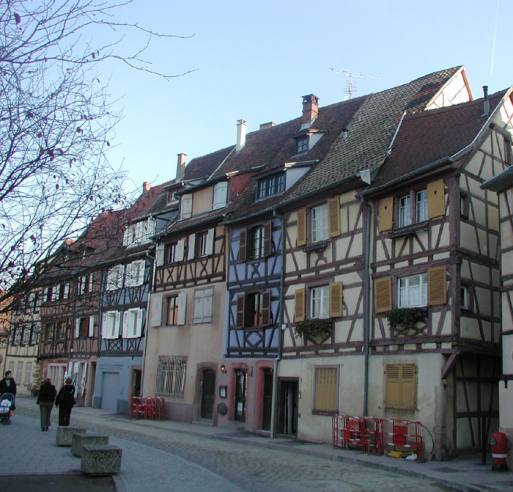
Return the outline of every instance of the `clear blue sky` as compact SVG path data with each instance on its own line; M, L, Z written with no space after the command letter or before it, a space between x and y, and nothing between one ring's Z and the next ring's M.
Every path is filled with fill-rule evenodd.
M302 95L316 93L321 106L345 99L346 78L340 71L347 70L368 75L354 79L358 96L391 87L436 70L464 64L475 97L481 97L481 85L488 84L492 93L513 84L511 64L513 2L509 0L432 0L425 2L407 0L315 1L261 0L256 2L210 1L135 0L134 4L122 10L124 20L138 22L156 31L184 35L195 34L191 39L155 40L145 57L153 62L152 68L167 73L178 73L197 68L193 73L170 82L115 66L104 66L104 77L111 77L110 92L118 100L117 108L123 110L124 118L117 128L110 160L115 167L122 162L132 186L139 188L145 180L156 184L174 177L177 153L186 152L190 159L235 143L236 119L246 118L250 132L266 121L282 122L300 116Z

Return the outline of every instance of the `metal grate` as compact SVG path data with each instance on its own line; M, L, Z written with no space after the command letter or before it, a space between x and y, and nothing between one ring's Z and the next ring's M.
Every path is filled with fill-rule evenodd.
M171 396L184 396L185 385L186 367L187 359L180 357L176 357L160 356L157 372L157 376L156 393Z

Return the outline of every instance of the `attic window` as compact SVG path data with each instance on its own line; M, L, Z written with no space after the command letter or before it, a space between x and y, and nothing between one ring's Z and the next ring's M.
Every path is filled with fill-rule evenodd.
M296 140L296 153L300 153L307 152L309 149L309 139L308 135L303 135L305 136L297 137Z
M275 195L284 191L285 189L285 174L281 172L259 179L257 183L257 199L263 199Z
M170 204L176 200L176 195L174 191L169 190L168 192L167 190L167 204Z

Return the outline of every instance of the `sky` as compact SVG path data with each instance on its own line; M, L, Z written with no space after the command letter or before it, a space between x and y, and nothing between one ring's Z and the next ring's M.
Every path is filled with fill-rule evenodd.
M513 0L431 0L427 2L399 0L350 1L260 0L256 2L216 1L135 0L131 5L118 10L116 20L134 22L158 32L184 36L188 38L155 38L143 57L152 63L149 68L167 74L191 73L168 80L131 70L114 63L102 66L102 77L109 81L109 88L116 110L124 114L113 136L109 160L114 167L123 166L128 176L127 188L138 189L145 180L155 185L175 177L177 153L185 152L189 160L235 143L237 119L247 120L249 131L257 130L260 124L269 121L279 123L301 116L303 95L315 93L321 106L346 99L347 70L353 73L354 97L375 92L404 83L434 71L460 65L465 66L474 98L482 97L482 85L488 85L490 94L513 85L513 72L510 65L512 36L509 22L513 17ZM123 49L134 50L144 44L144 38L133 36L124 40Z

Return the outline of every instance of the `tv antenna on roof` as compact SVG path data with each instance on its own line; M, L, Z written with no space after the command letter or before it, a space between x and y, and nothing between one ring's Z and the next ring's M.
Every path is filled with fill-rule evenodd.
M378 77L370 75L343 69L344 70L335 69L334 67L330 67L330 70L337 74L341 74L345 75L346 79L346 87L344 91L346 95L348 100L352 99L357 90L354 78L370 78L377 79Z

